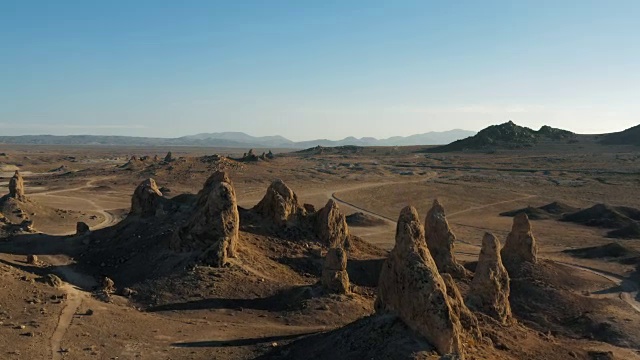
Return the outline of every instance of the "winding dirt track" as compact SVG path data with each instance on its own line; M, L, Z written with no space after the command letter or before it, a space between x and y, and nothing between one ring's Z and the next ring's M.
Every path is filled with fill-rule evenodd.
M75 271L71 266L73 261L65 255L42 255L41 258L44 262L48 263L56 267L56 271L62 278L65 282L60 289L64 291L67 297L64 307L59 317L56 328L50 339L52 356L53 360L62 359L62 350L61 345L65 335L73 319L83 302L91 297L90 293L86 291L96 285L95 280L91 277ZM103 216L103 221L92 227L92 231L98 229L113 225L118 222L116 217L100 207L97 203L90 199L73 196L67 193L91 188L96 181L109 179L109 177L97 178L88 180L85 185L73 188L41 192L32 195L39 196L44 196L68 198L84 202L90 205L91 210ZM48 234L58 236L73 235L75 231L71 231L60 234ZM58 195L64 193L64 195Z

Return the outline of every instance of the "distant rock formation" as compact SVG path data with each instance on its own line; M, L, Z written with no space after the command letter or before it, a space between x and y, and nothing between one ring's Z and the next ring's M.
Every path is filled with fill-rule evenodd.
M481 251L475 273L471 285L471 289L467 301L469 306L490 316L503 323L507 323L512 316L509 300L510 290L510 280L507 271L503 265L500 253L500 249L501 245L498 239L491 233L486 233L483 238Z
M9 182L9 197L15 199L19 201L26 201L27 199L25 195L24 186L24 181L19 171L17 169Z
M162 210L163 195L158 188L154 179L150 178L144 181L136 188L132 197L130 214L145 217L155 216L157 212Z
M537 255L538 249L535 238L532 233L531 225L527 215L524 213L520 213L514 217L512 229L508 236L505 244L501 252L501 256L507 269L511 270L509 265L516 265L525 262L536 264L537 260Z
M326 205L318 211L316 221L316 230L322 243L330 247L343 247L348 240L349 235L349 231L345 215L340 211L337 203L333 199L329 199Z
M456 261L453 251L456 238L450 228L446 218L444 209L437 199L436 199L426 217L425 222L426 243L431 254L438 268L441 273L448 273L457 278L469 276L469 272L461 265Z
M90 228L86 223L82 222L77 222L76 229L76 235L84 235L89 233L90 232Z
M174 160L173 159L172 153L170 150L166 155L164 159L164 162L168 163Z
M175 232L171 241L171 248L178 251L186 251L200 249L204 250L201 256L202 261L208 265L221 267L228 261L228 257L235 257L239 233L239 223L240 223L235 190L229 176L224 172L216 172L206 180L203 188L198 195L195 211L186 226L179 229Z
M345 250L339 247L330 248L325 258L321 279L321 284L326 291L330 293L345 294L350 292L348 272L346 271L347 265L347 254Z
M299 203L296 194L281 180L275 180L269 187L263 199L253 208L257 213L270 220L278 226L285 226L291 222L296 220L299 216L305 214L305 210Z
M424 229L419 220L417 211L412 207L408 206L401 211L397 225L395 245L381 271L378 288L378 294L375 305L377 312L390 312L400 317L405 324L421 335L434 346L441 355L456 354L463 356L463 345L461 340L464 330L447 294L446 284L438 272L437 267L426 246Z

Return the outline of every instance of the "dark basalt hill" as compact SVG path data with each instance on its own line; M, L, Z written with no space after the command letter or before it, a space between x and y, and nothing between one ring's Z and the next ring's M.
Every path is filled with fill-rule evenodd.
M517 125L514 122L510 121L502 124L490 126L482 130L474 136L464 139L456 141L447 145L432 148L423 150L423 152L447 152L469 150L515 149L532 147L540 141L545 140L567 141L575 137L574 133L565 130L544 126L538 131Z
M620 132L608 134L602 136L600 142L606 145L633 145L640 146L640 125L636 126Z
M590 208L566 215L562 217L561 221L571 222L581 224L588 226L613 229L625 227L640 219L640 212L639 210L627 207L614 207L604 204L597 204Z

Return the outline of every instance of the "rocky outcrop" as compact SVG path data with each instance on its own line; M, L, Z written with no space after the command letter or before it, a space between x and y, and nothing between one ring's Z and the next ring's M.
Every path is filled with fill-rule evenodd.
M174 160L173 159L172 153L170 150L166 155L164 159L164 162L168 163Z
M135 190L132 197L130 214L145 217L155 216L157 213L162 211L162 207L164 200L163 195L158 188L154 179L150 178L141 183Z
M450 354L456 354L463 356L462 339L464 330L447 294L446 284L438 272L437 267L426 246L424 229L420 222L415 208L408 206L401 211L397 225L395 245L381 271L378 287L378 294L375 307L378 312L389 312L398 316L408 326L421 335L434 346L441 355Z
M476 316L471 312L465 303L461 294L454 280L450 274L440 274L445 284L448 298L452 309L459 319L462 326L466 333L476 339L480 339L482 337Z
M9 197L15 199L19 201L25 201L26 199L24 188L24 181L19 171L17 169L9 182Z
M535 238L532 233L531 225L527 215L524 212L514 217L512 229L508 236L505 244L501 251L501 255L506 267L510 270L510 266L516 266L524 262L535 264L537 261L537 255L538 249Z
M348 240L349 235L349 231L345 215L340 211L337 203L331 198L324 207L318 211L315 225L317 234L322 243L330 247L343 247Z
M27 261L26 259L27 264L32 265L37 265L39 264L39 260L37 256L37 255L30 254L28 255L27 256Z
M86 223L82 222L77 222L76 229L76 235L80 236L83 235L87 234L90 232L90 228Z
M334 248L330 248L325 258L321 279L322 286L326 291L330 293L345 294L350 292L349 281L347 270L347 254L345 250L339 247Z
M486 233L482 241L482 246L475 272L471 285L471 289L467 301L470 307L476 310L484 313L503 323L507 323L511 318L511 309L509 301L510 289L510 282L508 273L502 263L500 252L500 242L492 233Z
M186 225L175 232L171 241L171 247L175 250L180 251L203 250L201 257L202 261L208 265L220 267L226 263L229 257L235 257L240 223L235 190L229 176L224 172L217 172L208 178L198 196L195 211Z
M113 280L106 276L105 275L102 279L101 284L101 290L105 292L106 293L114 293L116 289L115 284Z
M299 203L296 194L281 180L275 180L269 187L263 199L254 207L254 211L271 221L278 226L285 226L297 221L299 217L305 214L305 210Z
M450 228L446 218L444 209L437 199L433 201L433 205L428 213L425 222L425 229L427 246L438 268L439 272L444 273L448 273L457 278L469 276L469 272L461 265L457 261L454 255L454 245L456 238Z

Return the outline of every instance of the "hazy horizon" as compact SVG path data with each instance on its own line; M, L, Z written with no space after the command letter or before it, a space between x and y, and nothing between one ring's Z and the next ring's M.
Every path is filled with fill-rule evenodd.
M622 131L640 123L640 106L635 98L640 91L640 50L636 45L640 29L637 25L640 3L635 1L599 2L595 1L447 2L402 1L391 4L384 1L331 1L304 4L296 1L251 2L220 2L198 1L163 3L149 1L97 3L68 1L52 3L17 2L0 6L0 63L0 135L74 134L176 137L201 133L236 131L256 136L280 135L294 141L321 139L339 140L348 136L384 138L455 129L475 131L510 120L537 130L542 124L586 134Z

